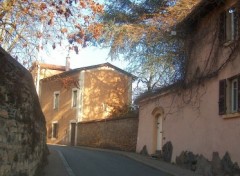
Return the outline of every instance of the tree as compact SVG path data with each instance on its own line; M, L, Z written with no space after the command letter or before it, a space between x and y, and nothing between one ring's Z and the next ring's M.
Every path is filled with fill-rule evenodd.
M30 0L4 0L0 2L0 43L3 48L17 58L24 64L30 63L30 61L35 60L39 51L43 49L47 49L51 47L54 49L57 45L61 45L64 41L68 40L71 45L71 48L78 52L78 45L85 46L87 42L93 38L99 38L101 26L97 21L98 15L103 12L103 6L93 0L56 0L52 1Z
M184 46L180 36L175 34L175 24L179 23L199 1L189 0L181 0L177 1L173 0L145 0L141 1L127 0L118 0L113 2L115 3L108 2L105 12L102 18L105 24L105 30L103 42L111 48L110 55L112 59L118 59L118 55L122 54L125 60L129 62L128 70L129 70L139 78L138 82L143 82L146 91L152 91L157 88L176 82L183 78L184 74Z
M152 91L160 87L165 86L172 83L181 78L181 76L176 74L177 73L182 72L175 67L182 64L180 62L181 60L176 57L175 53L171 53L172 46L169 45L176 45L176 42L171 43L169 37L167 42L162 40L155 43L147 43L144 41L135 45L137 46L131 48L129 52L125 55L129 63L127 69L138 76L138 82L140 86L137 86L137 93L141 93L145 91Z

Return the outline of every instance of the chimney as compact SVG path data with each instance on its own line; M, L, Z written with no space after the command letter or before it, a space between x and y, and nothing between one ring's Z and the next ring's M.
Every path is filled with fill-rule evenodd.
M69 54L66 58L66 60L65 71L69 71L70 69L70 59Z

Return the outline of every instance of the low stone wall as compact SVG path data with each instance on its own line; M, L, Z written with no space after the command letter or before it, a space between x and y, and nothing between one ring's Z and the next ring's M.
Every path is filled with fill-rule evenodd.
M9 55L0 47L0 176L33 176L41 164L46 152L46 141L45 136L46 132L45 125L45 121L34 86L32 77L30 73Z
M77 145L84 146L101 148L105 148L121 150L126 151L135 151L136 149L137 136L138 124L138 118L134 117L135 118L129 118L117 119L105 120L96 122L82 122L78 124L77 135Z

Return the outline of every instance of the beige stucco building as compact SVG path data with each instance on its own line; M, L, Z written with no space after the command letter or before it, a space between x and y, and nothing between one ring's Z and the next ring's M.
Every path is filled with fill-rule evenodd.
M187 50L186 54L188 59L184 80L170 87L159 90L153 93L149 93L141 96L137 101L140 107L137 147L139 153L146 145L149 154L153 154L158 150L162 150L162 146L168 141L172 141L173 149L172 162L183 151L191 151L196 154L201 154L211 160L212 152L219 152L220 158L228 151L233 161L240 163L240 153L239 151L240 141L240 67L239 38L240 34L239 12L239 2L236 0L218 1L204 1L200 2L180 25L180 29L188 29L185 42Z
M132 100L132 83L134 76L108 63L103 64L80 68L75 69L64 72L41 80L40 85L41 92L40 93L40 101L46 120L48 136L48 142L51 143L67 144L76 145L77 123L82 122L105 119L111 117L112 113L115 111L131 104Z
M32 75L34 83L35 84L36 90L39 96L40 91L39 86L40 88L39 82L40 84L40 80L45 78L48 77L61 73L70 69L65 66L49 64L37 62L34 62L30 68L29 70Z

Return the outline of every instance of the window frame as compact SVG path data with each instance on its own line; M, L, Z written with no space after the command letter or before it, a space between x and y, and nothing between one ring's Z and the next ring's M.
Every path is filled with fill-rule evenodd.
M53 121L55 122L52 122L52 133L51 131L52 137L50 138L54 139L57 139L58 137L58 133L59 125L57 121Z
M71 107L73 108L77 108L78 104L79 104L79 100L78 96L79 94L79 90L77 88L73 88L72 91L72 96ZM75 95L74 92L76 92L76 97L73 95Z
M225 79L219 81L219 115L228 118L235 117L240 117L240 74L239 74L232 77Z
M220 34L219 32L220 42L225 46L227 46L237 40L239 36L239 15L239 7L238 9L239 3L236 3L236 4L230 7L225 10L220 15Z
M60 105L60 91L56 91L53 93L53 108L54 110L58 110L59 109L59 105ZM56 101L56 98L57 96L56 95L58 95L57 101ZM57 102L57 103L56 103Z

